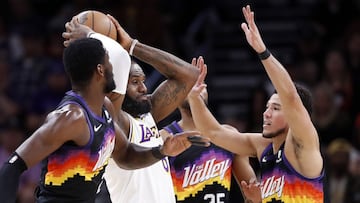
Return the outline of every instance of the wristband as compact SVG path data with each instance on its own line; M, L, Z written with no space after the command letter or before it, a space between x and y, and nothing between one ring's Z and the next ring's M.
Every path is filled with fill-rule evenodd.
M132 56L133 54L133 49L134 51L135 46L138 42L138 40L136 39L134 39L131 44L129 51L129 55Z
M16 202L16 198L17 190L19 186L19 180L21 175L27 168L26 164L22 158L15 152L10 156L10 157L7 162L4 163L0 169L0 196L2 201L0 202Z
M26 170L27 170L27 166L23 159L21 158L17 152L14 152L9 158L7 162L9 164L14 166L13 170L17 170L21 173Z
M258 57L262 60L265 60L270 57L271 53L266 47L266 50L260 53L258 53Z
M152 147L151 150L152 155L156 158L160 160L166 157L166 156L161 153L160 150L160 146L156 146L158 147Z
M87 38L90 38L92 34L95 34L95 32L90 32L88 33L87 34Z

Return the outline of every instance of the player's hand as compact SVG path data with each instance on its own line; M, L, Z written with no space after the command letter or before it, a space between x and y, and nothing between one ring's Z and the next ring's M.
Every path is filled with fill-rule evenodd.
M133 40L129 35L122 27L116 19L112 16L108 14L107 15L109 18L114 24L116 28L117 32L117 40L123 47L123 48L129 52L131 44Z
M89 27L80 23L79 24L78 17L76 16L74 16L71 21L66 23L65 26L66 31L62 33L62 37L65 39L64 44L65 47L67 47L71 42L72 41L76 39L85 38L87 37L88 33L93 32L93 30Z
M168 136L164 142L164 143L160 150L162 154L166 155L167 156L175 156L179 154L187 149L192 145L207 147L210 145L210 139L199 135L201 134L197 131L186 131L184 132L175 134L174 136Z
M261 190L260 183L255 180L257 179L251 179L248 184L246 181L241 181L241 183L240 185L245 197L246 197L247 200L251 200L252 202L257 203L262 201L261 194Z
M204 88L206 88L207 85L204 83L206 75L207 75L207 66L204 62L203 56L202 58L201 56L197 58L199 59L193 58L191 64L199 68L200 73L196 82L191 91L189 92L188 97L190 99L194 98L201 97L201 93Z
M252 48L258 53L262 53L266 49L265 44L264 44L258 29L255 23L254 17L254 13L251 9L249 5L246 5L248 6L242 8L242 11L246 21L246 23L242 23L241 26L241 27L244 32L246 36L247 41Z

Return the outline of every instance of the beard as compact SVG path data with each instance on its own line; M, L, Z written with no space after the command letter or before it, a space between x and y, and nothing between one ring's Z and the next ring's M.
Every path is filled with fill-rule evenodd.
M151 104L150 100L144 100L140 102L133 99L127 95L126 94L122 105L122 109L126 112L135 117L139 117L142 114L150 112L151 108Z
M106 83L104 87L104 93L108 94L109 93L116 88L116 86L115 81L114 81L112 72L111 72L106 69L105 68L105 73Z
M286 129L287 128L284 128L280 129L274 132L268 133L264 134L266 133L263 133L263 137L266 138L272 138L276 137L281 134L284 133L285 133Z

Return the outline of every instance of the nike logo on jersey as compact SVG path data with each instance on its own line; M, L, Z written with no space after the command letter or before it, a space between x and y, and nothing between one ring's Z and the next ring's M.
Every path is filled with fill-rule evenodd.
M99 126L94 126L94 131L97 132L102 126L102 124L97 125Z

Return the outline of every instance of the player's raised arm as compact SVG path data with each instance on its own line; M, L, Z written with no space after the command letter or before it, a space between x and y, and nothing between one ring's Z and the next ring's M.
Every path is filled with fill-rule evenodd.
M241 24L241 27L245 34L248 43L258 54L265 69L276 90L281 102L280 107L282 110L288 123L290 130L286 139L285 152L290 162L298 172L307 177L315 177L319 175L323 168L323 160L320 153L319 146L320 148L318 135L310 117L311 107L307 104L311 102L309 98L301 97L306 94L305 90L300 87L297 89L289 74L283 66L271 53L264 44L257 26L255 25L254 14L249 5L242 9L246 22ZM302 92L305 94L300 96L298 92Z

